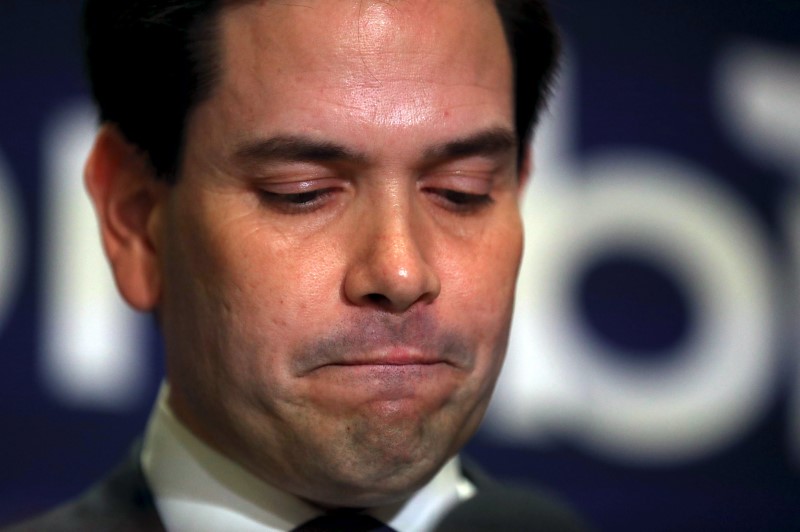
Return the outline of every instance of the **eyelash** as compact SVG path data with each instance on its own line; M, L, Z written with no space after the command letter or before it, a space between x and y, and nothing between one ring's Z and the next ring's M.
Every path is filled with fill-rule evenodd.
M295 193L277 193L265 190L260 191L261 200L289 214L298 214L311 211L319 207L326 198L334 193L335 189L329 188L321 189Z
M265 190L260 190L260 196L263 201L288 214L299 214L311 212L320 207L328 197L335 193L335 189L331 188L320 189L296 193L278 193ZM443 206L459 214L468 214L476 212L492 204L494 201L490 194L474 194L450 189L438 188L426 188L422 190L433 195L439 203L446 203Z
M492 204L494 201L490 194L477 194L462 192L450 189L434 188L427 188L426 191L434 195L442 201L448 204L445 206L458 213L464 214L468 214L476 212Z

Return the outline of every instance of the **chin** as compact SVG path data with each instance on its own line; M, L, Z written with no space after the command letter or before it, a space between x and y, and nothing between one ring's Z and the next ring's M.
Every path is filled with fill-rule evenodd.
M349 478L336 480L331 479L328 489L316 490L312 493L302 497L320 507L340 507L363 508L383 506L401 502L409 497L427 483L437 473L443 462L430 463L424 461L406 465L404 469L379 470L373 467L368 467L369 471L362 471L364 477L358 478L351 474Z
M330 449L326 457L321 456L314 466L316 483L306 485L311 487L311 491L301 496L321 506L342 507L370 507L387 505L404 500L426 484L453 454L444 443L452 440L439 434L437 438L426 440L385 430L372 433L368 441L355 441L343 442L337 453Z

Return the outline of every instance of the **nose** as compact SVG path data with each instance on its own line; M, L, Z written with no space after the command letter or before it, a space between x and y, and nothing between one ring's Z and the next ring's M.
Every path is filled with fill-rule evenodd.
M345 297L355 305L376 307L395 313L403 312L419 302L431 303L438 297L440 290L440 279L435 269L428 260L429 250L423 228L415 228L414 217L394 211L390 216L376 215L368 221L363 219L361 236L355 237L356 252L352 256L344 282Z

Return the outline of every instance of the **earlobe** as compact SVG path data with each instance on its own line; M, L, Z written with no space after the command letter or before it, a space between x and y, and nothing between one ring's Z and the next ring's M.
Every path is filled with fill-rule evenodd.
M125 300L136 309L144 311L153 310L159 302L161 291L158 238L160 227L160 214L166 195L167 185L157 180L149 161L137 148L127 141L115 126L106 124L99 131L85 169L85 183L97 215L104 249L111 266L118 289Z

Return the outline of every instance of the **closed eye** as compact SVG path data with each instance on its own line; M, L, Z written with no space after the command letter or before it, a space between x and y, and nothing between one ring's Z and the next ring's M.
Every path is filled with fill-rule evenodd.
M430 194L438 204L455 212L465 214L476 212L495 202L490 194L475 194L451 189L426 187L424 191Z
M324 188L294 193L279 193L266 190L260 190L260 196L262 200L270 206L280 211L290 214L309 212L314 210L324 204L326 200L336 192L336 188Z

